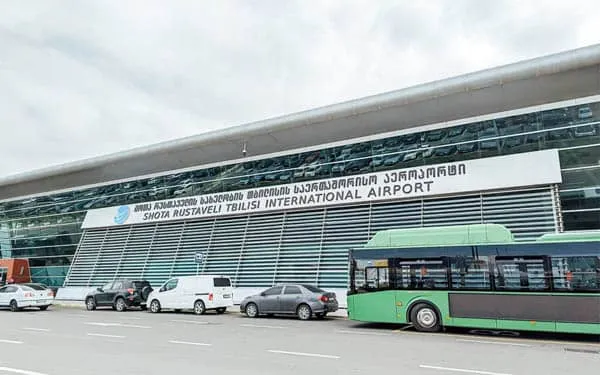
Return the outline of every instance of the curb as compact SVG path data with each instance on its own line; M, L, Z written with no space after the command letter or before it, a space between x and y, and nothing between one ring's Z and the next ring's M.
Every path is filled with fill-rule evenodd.
M54 300L53 306L55 306L67 308L85 308L85 305L82 300L81 302L77 301L58 301Z
M64 308L68 308L72 309L79 308L84 309L85 305L83 301L58 301L54 300L53 306ZM348 320L347 315L328 315L327 318L331 319L344 320ZM235 311L235 313L242 315L244 315L239 311ZM342 311L346 312L346 309L340 309L337 311ZM234 312L233 309L232 312Z

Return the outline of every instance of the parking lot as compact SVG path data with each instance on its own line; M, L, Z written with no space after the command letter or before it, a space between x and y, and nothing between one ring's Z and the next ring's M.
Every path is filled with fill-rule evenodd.
M467 373L490 375L513 374L592 374L597 372L600 364L600 344L589 338L505 338L456 332L440 334L421 334L395 326L367 325L340 318L328 318L324 320L299 321L293 318L269 318L249 319L239 314L235 308L222 316L211 313L201 316L183 313L152 314L140 311L115 312L110 310L86 311L82 308L55 307L48 311L0 312L0 374L49 375L114 374L179 374L190 373L237 374L310 374L314 373L343 374L391 373L434 375Z

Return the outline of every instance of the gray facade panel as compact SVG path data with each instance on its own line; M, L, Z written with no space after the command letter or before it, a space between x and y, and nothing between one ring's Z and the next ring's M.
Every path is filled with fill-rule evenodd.
M504 224L513 232L518 240L530 240L557 229L553 207L553 193L550 187L541 189L477 194L464 196L344 207L330 207L314 210L282 212L263 215L254 215L102 229L94 229L85 231L64 286L97 286L118 277L146 278L156 286L173 276L203 274L225 274L232 278L236 287L265 287L284 282L300 282L311 283L327 288L346 288L348 276L348 248L362 246L375 232L383 229L482 223ZM206 260L201 266L194 263L194 254L199 251L205 252Z

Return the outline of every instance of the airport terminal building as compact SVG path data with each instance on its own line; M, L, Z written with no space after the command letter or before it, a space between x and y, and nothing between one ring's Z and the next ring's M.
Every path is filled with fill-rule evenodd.
M83 291L119 277L148 279L155 286L174 276L216 273L231 276L236 289L249 291L285 282L304 282L335 290L345 290L348 283L347 249L363 245L375 232L385 229L484 223L503 224L513 232L517 240L531 240L545 233L600 229L600 44L348 102L107 156L0 179L0 253L2 258L29 258L34 281L60 287L65 295L81 296Z

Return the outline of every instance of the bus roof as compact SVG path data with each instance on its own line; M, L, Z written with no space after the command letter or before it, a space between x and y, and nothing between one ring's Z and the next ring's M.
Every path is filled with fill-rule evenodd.
M580 232L552 233L545 234L538 238L536 242L576 242L578 241L583 242L596 241L600 241L600 231L582 231Z
M471 225L465 225L400 229L395 229L380 231L375 234L367 243L363 248L410 247L433 246L468 245L498 243L499 244L514 243L514 236L507 228L502 225L496 224L475 224Z
M464 225L384 230L376 233L367 243L364 247L355 250L365 249L406 248L449 246L469 246L489 244L524 244L532 241L525 241L521 242L515 241L512 232L504 226L499 224L475 224L471 225ZM570 242L600 242L600 231L584 231L580 232L554 233L544 234L533 242L537 243Z

